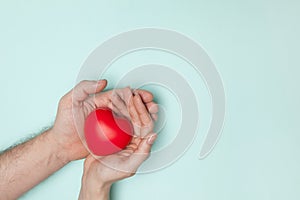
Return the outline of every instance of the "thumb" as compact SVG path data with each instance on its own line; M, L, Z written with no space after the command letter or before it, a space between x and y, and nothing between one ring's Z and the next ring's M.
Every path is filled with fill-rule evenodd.
M73 90L73 100L76 101L82 101L86 99L89 95L94 94L100 92L106 87L107 83L107 81L103 79L104 80L94 81L90 81L86 80L82 81L78 84L77 84Z
M137 150L130 156L130 161L129 161L132 166L135 170L149 157L152 145L156 139L158 134L152 133L150 134L149 134L145 137L142 140L138 146Z

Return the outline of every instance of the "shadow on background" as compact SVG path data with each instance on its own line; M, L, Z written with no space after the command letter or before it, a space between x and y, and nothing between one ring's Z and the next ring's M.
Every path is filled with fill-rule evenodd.
M117 187L114 183L111 188L110 195L110 200L116 200L117 198Z

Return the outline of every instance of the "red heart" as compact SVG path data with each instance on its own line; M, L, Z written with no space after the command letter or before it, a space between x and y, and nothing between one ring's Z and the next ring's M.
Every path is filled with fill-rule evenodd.
M112 111L108 109L96 109L88 115L85 121L84 129L86 142L91 152L96 155L101 156L109 155L117 152L123 149L128 145L132 138L133 133L133 129L130 121L125 118L121 117L117 117L113 115Z

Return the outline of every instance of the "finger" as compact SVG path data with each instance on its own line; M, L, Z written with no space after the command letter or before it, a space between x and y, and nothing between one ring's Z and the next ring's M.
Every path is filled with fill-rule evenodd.
M140 89L136 89L138 90L135 90L141 97L144 103L147 103L153 101L153 94L150 92L146 90Z
M126 150L130 150L135 151L138 147L138 145L134 143L130 143L125 149Z
M149 125L152 121L147 109L146 108L139 94L136 93L134 97L134 104L137 112L142 123L142 125Z
M135 149L134 151L132 148L127 149L127 148L123 150L117 153L119 154L117 155L126 156L126 157L134 153Z
M150 114L151 113L158 113L159 109L159 106L155 103L152 101L153 102L146 103L146 106Z
M157 114L159 110L159 108L158 104L157 104L153 102L150 102L146 104L146 106L151 116L151 118L155 121L159 120L158 119L158 115Z
M101 93L99 93L94 96L94 100L96 107L107 107L114 111L116 113L121 113L121 111L123 115L129 119L130 119L127 106L129 103L130 98L131 100L132 94L131 89L128 87L124 88L111 90ZM125 108L118 106L116 105L121 105L120 102L120 99L122 100L124 104ZM119 96L114 96L114 95L118 95ZM119 97L121 98L119 99L118 99ZM116 103L116 102L118 102L120 103Z
M152 119L145 106L141 99L141 98L137 93L134 97L134 101L135 107L138 113L142 124L140 133L141 135L139 136L143 137L147 134L153 131L153 123Z
M159 120L158 119L158 115L156 114L151 114L152 119L155 121Z
M108 91L98 93L93 96L93 100L97 108L103 107L107 107L112 108L107 105L111 104L109 105L112 106L111 99L110 101L111 92L110 90Z
M106 80L92 81L84 80L86 81L82 81L78 84L77 84L73 90L73 101L81 102L82 101L86 99L89 95L97 93L101 91L106 87L107 83L107 81Z
M141 139L138 137L133 137L129 145L127 145L127 147L123 150L118 153L118 154L122 156L126 156L126 157L130 155L135 152L138 147L139 144Z
M131 141L131 143L134 143L137 147L139 145L142 139L142 138L135 136L134 136Z
M141 125L142 125L137 111L135 107L133 98L134 97L130 98L128 105L128 110L132 124L134 129L134 133L136 136L140 136L140 131Z
M131 91L130 87L126 87L121 89L116 90L116 92L121 100L123 101L123 104L121 108L119 108L124 116L128 118L130 118L130 117L127 106L129 103L129 102L133 95Z
M112 107L116 107L115 108L114 110L118 111L115 113L122 115L126 117L129 117L129 112L128 114L127 108L124 101L121 98L118 93L114 90L115 91L112 91L111 99L112 103Z
M120 156L127 157L131 156L133 152L132 150L126 150L122 151L118 153Z
M129 86L118 90L118 93L123 100L124 100L126 104L128 104L130 99L132 98L133 94L131 89Z
M156 140L157 136L155 133L151 133L153 134L148 134L140 143L137 149L130 157L129 162L130 164L135 170L149 157L151 148L155 140Z

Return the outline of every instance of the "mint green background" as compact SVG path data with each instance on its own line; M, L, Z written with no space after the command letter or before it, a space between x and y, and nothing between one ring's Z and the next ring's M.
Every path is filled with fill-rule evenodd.
M39 131L43 127L49 125L54 119L59 98L72 88L82 63L93 49L112 36L124 31L145 27L158 27L172 29L187 35L202 45L216 65L223 79L227 94L226 119L222 137L211 155L202 161L197 159L209 122L210 114L210 101L202 81L192 77L188 80L197 93L201 110L201 122L198 136L191 147L176 163L155 173L140 175L117 183L113 189L112 199L200 199L211 200L230 199L234 200L243 199L300 199L300 173L299 116L300 108L299 79L300 67L299 56L300 34L299 17L300 4L298 0L274 1L261 0L241 1L236 0L222 1L107 1L29 1L0 1L0 78L1 104L0 148L5 148L22 138ZM25 195L22 199L76 199L79 192L83 161L77 161L70 164ZM176 132L176 126L172 126L178 119L178 104L170 94L161 88L149 87L156 95L157 101L166 106L167 124L156 145L156 149L163 148ZM138 54L120 61L115 67L126 63L128 68L149 59L146 63L153 59L182 71L185 76L193 74L176 58L152 52L144 52L143 56ZM107 75L112 82L118 78L118 72L113 69Z

